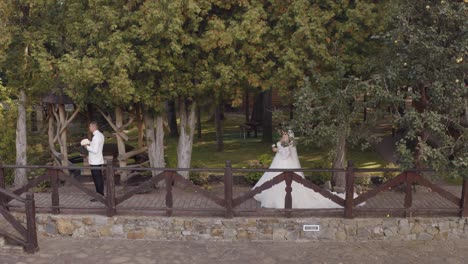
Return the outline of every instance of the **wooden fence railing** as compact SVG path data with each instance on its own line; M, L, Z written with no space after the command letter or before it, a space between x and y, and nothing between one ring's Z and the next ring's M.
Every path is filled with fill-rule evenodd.
M162 181L165 183L165 207L160 209L168 216L172 216L174 212L187 210L196 214L204 211L215 212L229 218L240 215L238 208L257 194L271 187L284 181L286 184L285 207L275 211L284 213L286 217L290 217L296 212L305 210L292 208L292 186L293 181L317 192L343 207L343 209L332 209L336 212L341 210L343 217L352 218L356 216L356 212L363 213L370 213L381 212L390 210L403 212L405 216L410 216L417 211L426 211L435 215L438 213L451 212L463 217L468 217L468 181L464 180L461 195L458 197L425 179L421 174L422 170L409 170L381 185L354 198L354 181L356 172L396 172L398 169L369 169L355 168L350 161L346 169L236 169L231 167L231 163L227 161L224 169L189 168L153 168L115 167L110 160L104 167L106 179L114 179L115 170L150 171L158 171L157 175L124 193L117 195L114 180L106 180L106 191L105 196L101 196L85 186L73 177L61 172L65 170L80 169L95 169L97 168L85 167L25 166L5 165L0 165L0 188L5 185L4 172L5 168L20 168L35 169L42 168L48 170L44 174L30 181L26 186L12 191L12 195L0 195L0 199L4 200L6 204L11 200L44 181L50 181L51 187L51 206L39 209L46 209L55 214L59 214L63 208L77 213L96 212L97 208L83 207L71 207L61 206L59 192L60 181L65 181L76 187L89 196L100 202L104 207L106 216L113 216L124 211L129 211L143 213L151 213L151 209L127 206L123 208L118 206L141 191ZM346 194L344 199L301 177L295 172L346 172ZM192 208L174 208L174 197L173 186L175 182L183 186L187 186L194 190L219 206L222 209ZM224 195L220 197L194 184L180 175L180 171L194 171L198 172L205 171L224 173ZM412 208L413 197L412 192L413 182L427 187L447 200L455 204L457 208L436 208L418 209ZM361 203L388 189L406 183L404 204L402 208L374 208L356 207ZM280 173L277 176L254 189L234 197L233 186L233 173L247 173L252 171L261 172L267 171ZM258 210L253 212L253 216L258 215ZM320 211L315 209L305 209L311 211Z
M25 251L32 254L39 250L37 238L36 225L36 219L34 195L31 193L27 193L25 198L19 196L5 189L4 180L4 175L3 170L0 170L0 213L4 218L15 230L19 235L19 236L12 234L5 230L0 230L0 235L8 238L13 240L19 244L22 245ZM25 208L26 220L26 228L8 211L6 204L6 200L13 199L20 202L24 204Z

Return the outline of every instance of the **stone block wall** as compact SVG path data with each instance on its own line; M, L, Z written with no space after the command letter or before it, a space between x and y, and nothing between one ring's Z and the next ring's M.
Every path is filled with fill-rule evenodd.
M235 218L231 219L217 218L201 218L122 216L109 217L96 215L62 215L40 214L37 218L38 234L44 236L65 236L78 237L159 240L182 241L207 240L232 241L356 241L381 240L431 240L468 239L468 218L447 217L443 218L370 218L359 219L325 218ZM302 226L307 224L319 225L320 231L304 231ZM24 215L17 213L16 217L25 221Z

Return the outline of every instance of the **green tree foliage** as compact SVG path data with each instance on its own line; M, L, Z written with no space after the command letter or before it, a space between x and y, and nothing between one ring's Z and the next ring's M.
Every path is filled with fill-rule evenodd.
M337 133L343 129L350 141L358 143L359 139L368 137L370 133L364 133L368 127L377 117L377 110L381 108L379 103L389 99L389 94L378 86L380 82L379 78L375 76L372 57L383 43L377 37L382 34L384 23L382 19L384 5L359 2L352 4L346 0L341 3L311 4L316 12L315 16L328 18L321 25L317 25L318 34L312 34L318 44L313 46L322 48L312 53L314 57L306 62L308 72L305 74L299 89L294 97L297 117L294 123L298 130L304 133L306 142L314 142L320 145L332 145L338 136ZM368 114L366 122L362 122L365 107L373 109L373 115Z
M386 1L232 0L120 0L68 1L0 1L0 73L14 100L23 89L29 97L37 98L44 93L63 90L80 106L91 103L110 110L117 106L128 109L141 102L153 116L160 116L166 101L175 99L187 117L193 116L192 106L207 100L238 102L246 89L261 90L279 90L286 100L295 101L295 131L302 133L301 142L329 146L335 154L335 166L342 167L347 147L351 145L369 146L373 124L380 119L389 105L396 109L411 98L414 106L406 108L404 114L395 116L396 124L406 132L399 145L402 162L407 166L418 163L440 168L450 166L467 168L467 91L465 81L466 63L466 4L461 1L400 0L390 3ZM187 136L182 153L191 153L192 131ZM193 119L186 117L185 130L193 130ZM362 113L369 109L365 121ZM379 58L383 48L386 52Z
M133 101L135 94L135 87L132 81L131 76L137 66L136 56L131 44L128 40L131 26L133 26L131 16L131 4L126 1L63 1L62 35L56 45L65 47L65 52L59 61L60 76L67 85L66 92L77 104L93 103L102 107L117 105L124 106Z
M466 1L438 1L416 0L412 1L402 0L395 3L391 24L393 28L389 34L388 47L389 51L385 59L386 69L385 74L392 92L399 101L401 113L395 117L397 125L404 133L398 145L402 163L406 166L421 166L463 172L466 176L466 170L468 163L468 134L467 105L468 91L466 83L466 65L468 41L467 36ZM405 101L412 101L412 106L405 105Z
M293 14L290 19L295 24L287 23L292 30L291 39L292 43L281 44L288 50L296 46L296 50L287 52L288 56L282 58L285 62L284 75L290 72L296 82L288 82L301 88L296 89L294 99L295 111L293 125L296 131L302 133L302 143L312 143L329 147L334 157L333 168L343 168L346 164L346 154L348 146L360 144L364 147L369 146L372 133L372 126L379 117L385 102L390 99L389 93L382 89L379 84L381 80L375 76L375 69L371 59L383 43L378 36L382 34L386 20L382 19L385 13L385 5L371 1L341 1L337 2L327 1L311 2L307 1L302 8L291 6ZM336 185L344 186L344 175L333 177ZM309 45L301 49L299 43L301 38L308 39ZM363 114L365 109L372 109L364 121ZM296 18L306 16L302 20Z
M0 34L2 35L1 40L5 42L0 45L2 58L0 60L0 70L4 75L3 80L8 87L11 94L12 99L16 100L17 112L16 138L15 142L16 146L16 165L27 165L27 127L26 123L27 107L44 92L48 89L51 79L47 67L44 67L43 50L45 49L44 42L45 37L44 32L43 18L48 16L48 5L52 2L42 1L3 1L1 5L0 23L1 25ZM25 185L27 182L26 169L16 169L14 184L18 187Z
M0 108L0 123L5 125L0 126L0 133L3 137L0 137L0 162L7 164L13 164L15 161L14 152L15 154L15 131L16 111L12 111L13 104L10 93L7 89L7 87L3 86L0 79L0 101L1 99Z

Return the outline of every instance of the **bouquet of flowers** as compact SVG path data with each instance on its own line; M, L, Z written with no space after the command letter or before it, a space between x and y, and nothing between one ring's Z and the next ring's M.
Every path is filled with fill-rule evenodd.
M83 139L82 141L81 139L81 143L80 141L81 146L89 145L90 143L89 139Z
M285 147L292 146L296 146L296 139L294 137L294 132L293 134L292 130L289 129L287 130L288 134L289 141L285 142L286 141L281 141L281 146Z

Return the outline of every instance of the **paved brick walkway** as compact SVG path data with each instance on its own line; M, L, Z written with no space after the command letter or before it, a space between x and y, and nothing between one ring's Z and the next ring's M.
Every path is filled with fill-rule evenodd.
M36 264L102 263L173 264L189 264L213 263L234 264L240 263L253 264L299 263L316 264L359 264L363 263L382 264L390 263L395 264L419 263L436 264L442 263L449 264L460 264L468 262L468 243L464 241L397 241L347 242L304 242L300 243L288 242L173 242L125 240L87 239L57 238L42 238L39 242L41 249L36 255L29 255L16 251L7 251L0 249L0 263L9 264L31 263Z

